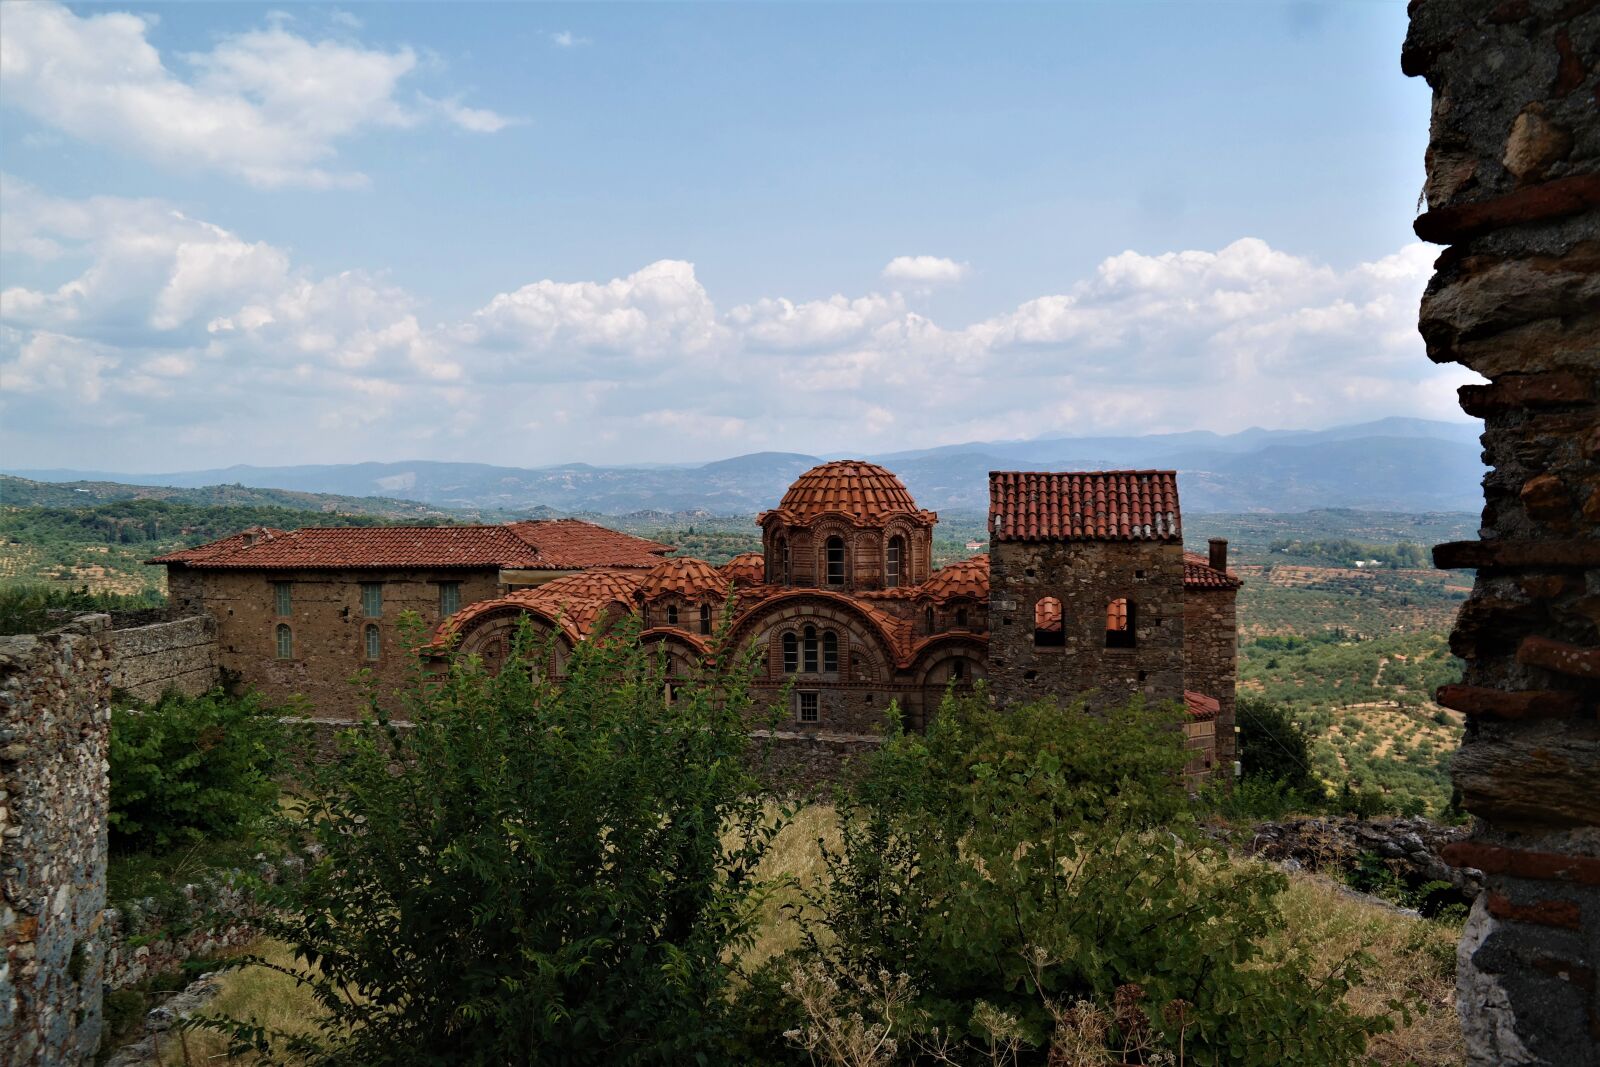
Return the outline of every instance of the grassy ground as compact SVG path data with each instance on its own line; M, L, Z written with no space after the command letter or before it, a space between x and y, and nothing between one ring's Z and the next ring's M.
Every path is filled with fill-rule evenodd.
M1417 919L1356 896L1326 877L1296 872L1280 902L1286 918L1285 938L1313 947L1318 955L1332 962L1363 944L1374 958L1366 985L1349 994L1353 1003L1364 1010L1379 1010L1390 998L1403 998L1422 1008L1409 1025L1373 1041L1368 1062L1384 1066L1446 1067L1463 1062L1459 1025L1453 1008L1454 948L1460 932L1458 925ZM307 992L286 975L260 967L225 974L222 995L209 1007L210 1014L222 1014L290 1032L310 1031L317 1007ZM831 809L817 804L803 810L778 838L765 873L814 886L824 875L817 839L838 843ZM750 968L799 944L799 932L788 906L798 903L799 894L790 888L765 902L758 937L741 962ZM225 1038L210 1032L188 1035L188 1064L227 1063ZM263 941L251 949L277 964L293 963L286 945ZM164 1065L185 1065L183 1050L174 1045L165 1050Z

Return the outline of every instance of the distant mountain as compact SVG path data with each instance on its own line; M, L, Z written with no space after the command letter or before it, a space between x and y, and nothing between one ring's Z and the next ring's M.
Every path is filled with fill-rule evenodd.
M1151 468L1179 470L1185 508L1189 513L1294 511L1334 507L1400 511L1478 511L1482 473L1477 425L1397 418L1318 431L1248 430L1226 436L1203 431L1124 437L1070 437L969 444L868 456L898 473L925 508L980 511L987 506L987 472L996 469L1090 469ZM525 514L536 509L616 515L647 511L746 515L773 506L791 481L820 458L796 453L762 452L696 466L602 467L574 464L532 469L431 461L279 467L244 466L153 475L41 470L12 472L38 481L85 481L185 487L217 486L221 483L351 497L394 497L446 509Z

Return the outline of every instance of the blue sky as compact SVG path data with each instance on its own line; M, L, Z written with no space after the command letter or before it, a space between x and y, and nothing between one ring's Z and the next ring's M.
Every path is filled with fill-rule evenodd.
M1398 73L1404 3L452 5L0 5L0 440L5 464L154 470L222 464L441 458L524 464L704 459L760 449L875 452L985 437L1328 424L1398 414L1459 418L1451 399L1462 373L1426 362L1413 319L1432 253L1411 237L1427 129L1428 89Z

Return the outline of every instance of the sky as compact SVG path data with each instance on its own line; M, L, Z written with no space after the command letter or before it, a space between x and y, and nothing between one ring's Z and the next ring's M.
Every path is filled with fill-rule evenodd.
M1428 121L1428 87L1399 73L1404 2L935 4L76 4L0 3L0 465L150 472L220 466L437 459L520 465L699 461L764 450L869 454L974 440L1091 434L1319 427L1396 415L1461 420L1453 394L1470 372L1429 363L1415 328L1416 306L1437 251L1413 238Z

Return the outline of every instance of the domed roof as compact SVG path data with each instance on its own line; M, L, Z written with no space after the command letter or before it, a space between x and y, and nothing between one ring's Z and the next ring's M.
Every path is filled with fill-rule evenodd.
M737 585L752 585L764 583L764 556L758 552L746 552L735 556L718 569L723 576Z
M586 635L605 608L616 603L631 611L633 591L638 588L642 576L638 570L608 570L596 569L569 575L536 587L521 589L502 597L477 602L462 609L441 622L435 632L435 642L444 643L451 636L469 629L477 618L510 609L539 612L553 619L560 618L570 637L576 640Z
M648 571L639 587L640 594L647 600L663 595L671 594L691 599L725 595L731 580L705 561L690 557L676 557L665 560Z
M922 515L910 493L896 475L881 466L859 460L840 460L822 464L804 473L788 488L777 509L787 522L805 523L828 513L841 513L860 525L878 524L894 516L908 515L915 517Z
M990 582L989 557L984 554L943 567L936 571L918 587L917 592L937 600L944 600L960 597L982 600L988 599Z

